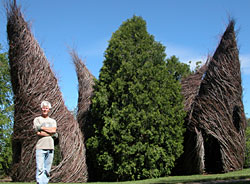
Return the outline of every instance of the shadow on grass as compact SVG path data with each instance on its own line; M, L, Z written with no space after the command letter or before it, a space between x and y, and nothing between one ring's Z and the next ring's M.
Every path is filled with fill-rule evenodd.
M248 177L231 177L233 178L219 179L200 179L191 180L193 179L182 181L184 180L172 180L174 181L168 180L163 180L165 179L156 182L148 183L151 184L248 184L248 183L250 184L250 178Z

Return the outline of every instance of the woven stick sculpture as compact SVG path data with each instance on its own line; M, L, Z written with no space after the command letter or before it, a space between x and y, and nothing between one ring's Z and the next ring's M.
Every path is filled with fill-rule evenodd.
M74 64L77 75L78 81L78 104L77 119L80 126L84 134L86 139L92 134L88 131L91 129L87 126L91 126L91 116L89 115L91 106L91 99L94 93L94 89L93 89L95 77L91 74L84 63L78 56L74 49L70 53L71 56ZM89 154L86 154L86 161L88 165L88 172L89 180L91 180L96 175L96 171L91 170L93 162L92 164L92 158L88 158ZM87 131L84 130L89 130Z
M177 173L186 174L203 173L201 172L216 173L227 172L242 169L244 161L246 120L242 100L242 95L241 76L239 56L234 28L235 22L231 20L214 54L200 70L195 74L187 78L182 81L182 91L185 98L185 107L188 114L185 121L187 129L184 144L184 153L180 159L175 169Z
M75 50L72 50L70 53L71 56L74 64L77 75L78 81L78 105L77 110L78 108L77 116L77 120L81 128L81 129L84 133L84 134L86 138L87 132L84 132L85 128L84 127L88 125L86 123L88 118L90 118L88 115L91 103L91 98L93 94L94 77L87 68L83 61L80 59Z
M87 169L85 155L84 138L77 122L72 115L67 109L64 104L57 80L42 50L32 34L29 26L25 21L20 10L14 1L9 3L7 10L7 29L9 45L9 58L11 70L11 79L14 95L14 122L13 145L13 170L12 177L13 181L35 181L35 156L34 152L36 141L36 137L33 128L33 119L40 114L40 104L42 100L47 100L51 102L52 106L50 117L56 119L58 127L57 131L59 134L59 145L62 158L60 163L56 166L52 166L51 177L52 182L87 182Z

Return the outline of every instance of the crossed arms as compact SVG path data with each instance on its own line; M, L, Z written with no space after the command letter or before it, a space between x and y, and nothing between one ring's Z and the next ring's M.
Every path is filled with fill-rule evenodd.
M37 132L37 135L40 136L50 136L56 133L56 127L42 127L41 126L40 131Z

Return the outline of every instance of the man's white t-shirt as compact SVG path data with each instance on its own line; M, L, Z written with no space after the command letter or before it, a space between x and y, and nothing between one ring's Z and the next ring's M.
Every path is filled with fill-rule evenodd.
M53 119L49 117L45 118L41 116L37 117L36 117L33 122L33 127L37 132L39 126L42 127L57 127L56 121ZM52 137L51 136L47 136L45 137L39 136L39 140L38 140L36 145L36 149L54 149L54 141Z

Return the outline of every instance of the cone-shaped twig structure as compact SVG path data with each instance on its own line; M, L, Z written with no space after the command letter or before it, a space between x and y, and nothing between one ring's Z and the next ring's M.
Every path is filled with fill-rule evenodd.
M95 81L94 83L95 78L90 72L87 68L83 61L81 60L75 51L76 50L72 50L70 53L72 57L73 62L75 66L76 74L77 72L78 84L78 106L77 119L80 126L84 134L86 139L90 138L91 132L89 132L91 125L92 120L91 119L90 113L91 103L91 99L94 94L94 87ZM89 154L86 154L87 163L89 167L88 168L89 180L91 180L93 176L95 176L97 172L92 170L91 167L93 164L93 160L92 158L88 158Z
M234 28L235 22L231 20L214 54L200 70L195 74L190 76L182 81L182 91L185 98L185 107L188 114L185 121L187 131L185 135L184 148L184 153L180 159L175 169L177 173L185 174L202 173L202 172L215 173L225 172L242 169L244 161L245 139L246 120L242 100L242 94L241 77L239 55Z
M91 103L91 98L93 94L94 77L87 68L83 61L79 57L74 49L70 53L71 56L76 70L78 81L78 105L77 120L85 136L86 136L87 132L84 132L86 124L86 122L89 116L88 117L89 110Z
M15 107L14 122L13 145L13 170L12 177L13 181L35 181L35 152L36 136L33 127L33 119L40 114L40 104L42 100L47 100L51 102L52 107L50 116L57 120L57 131L59 134L59 143L62 159L58 165L52 167L51 176L51 182L87 182L87 169L85 161L85 154L84 139L78 123L67 109L64 104L57 80L42 50L32 34L28 25L25 21L20 10L12 1L7 8L7 29L9 45L9 58L11 70L11 79L14 95L14 103Z

